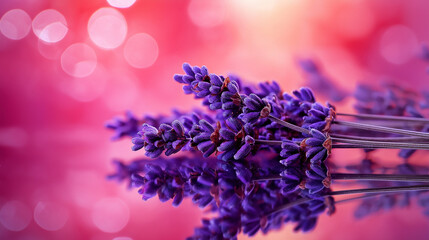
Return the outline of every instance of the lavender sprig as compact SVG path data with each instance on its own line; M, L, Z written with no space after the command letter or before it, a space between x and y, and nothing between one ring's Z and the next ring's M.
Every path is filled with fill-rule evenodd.
M266 233L289 222L295 223L295 230L306 232L315 228L318 216L324 212L334 214L336 196L354 194L364 194L362 209L373 206L373 201L367 196L378 195L373 199L381 199L379 205L392 206L392 202L396 202L396 195L405 196L405 201L414 196L424 196L423 192L429 190L429 185L420 183L429 182L428 172L421 174L402 164L397 171L373 172L374 165L369 159L361 166L349 166L347 171L359 169L359 173L342 172L335 168L331 158L337 148L350 149L401 149L400 156L406 160L417 149L429 150L429 134L427 128L429 122L421 113L414 95L395 86L389 86L386 92L360 87L356 95L358 114L341 113L331 104L324 105L317 101L311 89L304 87L294 91L290 94L283 92L277 83L262 83L257 86L247 85L233 75L226 77L208 72L206 67L193 67L186 63L182 66L186 74L173 76L175 80L183 85L184 92L203 100L203 105L208 107L208 111L188 114L176 112L172 118L162 118L154 122L142 121L129 114L126 120L116 120L108 126L117 132L117 138L128 135L133 137L133 150L144 149L146 155L154 160L138 160L129 165L116 161L117 172L109 178L129 182L130 186L138 187L144 201L157 195L162 202L171 200L175 207L188 197L201 208L206 208L215 213L212 219L205 219L190 239L235 239L240 232L252 236L258 232ZM336 185L351 182L369 186L335 191ZM418 197L419 203L426 212L429 205L426 198ZM313 75L321 74L316 68L310 69ZM353 117L353 121L341 119Z

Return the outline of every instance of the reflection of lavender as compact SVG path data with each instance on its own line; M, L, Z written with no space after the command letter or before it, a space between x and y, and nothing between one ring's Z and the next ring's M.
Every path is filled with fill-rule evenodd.
M251 236L260 231L264 233L279 228L285 223L295 223L295 230L305 232L314 229L319 215L326 211L330 214L334 213L336 203L346 201L333 196L360 194L364 200L357 213L358 218L383 208L389 209L397 204L401 206L410 204L409 199L416 197L424 210L428 211L428 197L422 192L429 189L429 176L426 169L405 163L393 169L373 170L374 163L367 159L361 165L347 166L342 173L339 168L333 168L330 157L336 148L353 149L401 149L400 156L407 160L416 149L429 150L429 134L426 127L429 123L420 113L417 96L408 94L399 96L394 94L398 89L393 86L386 93L361 86L356 94L358 115L337 112L334 106L319 104L310 88L302 88L290 94L283 93L277 83L264 83L257 86L246 85L235 76L225 77L209 73L206 67L194 67L184 63L185 75L175 75L174 79L184 85L184 92L202 100L206 110L186 114L175 111L172 117L144 118L140 120L129 113L126 120L116 119L107 126L116 132L115 138L131 136L134 150L144 149L147 157L154 158L133 161L129 165L115 160L117 171L108 177L122 181L127 180L131 186L138 187L144 201L157 195L162 202L171 200L175 207L187 197L201 208L206 208L215 213L213 219L205 219L190 239L235 239L240 232ZM343 182L362 183L366 187L336 191L332 187Z

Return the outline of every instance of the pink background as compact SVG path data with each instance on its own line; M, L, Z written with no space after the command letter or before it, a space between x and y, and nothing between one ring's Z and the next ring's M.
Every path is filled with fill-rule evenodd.
M206 65L211 72L222 74L235 73L249 81L277 80L287 92L306 83L296 65L297 58L308 57L316 59L339 87L352 91L358 82L375 83L381 79L387 79L408 88L417 89L428 86L427 64L417 58L421 44L429 40L429 2L424 0L338 0L312 1L308 0L262 1L253 0L179 1L167 0L150 1L138 0L128 8L116 8L112 0L88 0L66 1L42 0L5 0L0 2L0 106L0 239L123 239L183 239L193 233L193 228L199 225L203 212L187 200L178 209L154 199L143 202L135 190L127 191L126 186L106 181L105 176L114 170L110 160L117 158L128 160L141 156L143 152L132 152L129 139L113 143L108 140L112 134L102 127L108 119L130 109L140 116L144 113L156 114L169 112L173 106L186 111L200 104L182 93L181 86L173 81L172 76L181 72L181 64L186 61L194 65ZM379 213L360 221L353 219L354 202L339 206L335 216L322 216L315 231L308 234L293 234L291 225L265 236L259 234L254 239L426 239L429 235L429 220L424 218L417 207ZM357 162L364 156L359 152L352 153L339 150L335 159L340 165L346 162ZM352 98L339 106L344 112L351 111ZM36 21L38 14L47 9L57 10L45 12L45 20ZM416 161L428 159L424 152L412 158ZM75 43L84 48L73 52L69 47ZM393 158L388 163L399 162Z

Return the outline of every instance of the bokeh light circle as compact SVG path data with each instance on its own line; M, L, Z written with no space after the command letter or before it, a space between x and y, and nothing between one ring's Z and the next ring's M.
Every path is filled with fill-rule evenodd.
M137 0L107 0L107 1L112 7L121 8L127 8L133 5L136 1Z
M57 204L53 203L43 202L39 202L36 206L34 210L34 220L39 226L45 230L50 231L55 231L59 230L64 227L69 216L67 209Z
M39 13L34 19L32 23L33 31L36 36L43 41L50 43L55 43L61 41L66 35L68 31L67 22L65 18L61 13L56 10L52 9L48 9Z
M109 233L113 233L118 232L124 228L128 222L129 218L129 208L121 199L117 198L104 198L96 203L93 208L92 217L93 222L101 231Z
M223 0L213 1L209 1L191 0L188 6L188 14L192 22L199 27L203 27L208 28L217 26L221 24L224 20L226 12L226 4Z
M98 98L102 95L105 90L106 83L106 79L110 79L109 71L100 64L97 64L96 68L92 74L88 76L83 78L63 79L63 81L60 81L59 87L62 92L74 99L81 102L89 102L94 100ZM88 195L86 196L80 196L78 200L81 201L90 200L93 196ZM89 189L82 190L85 188L81 187L80 188L83 192L88 193ZM90 204L89 202L84 204ZM85 185L88 187L88 184Z
M418 48L418 41L416 36L414 32L408 27L404 25L394 25L385 30L381 37L380 42L380 52L384 59L390 63L399 65L407 62L414 57Z
M127 23L124 16L120 12L115 9L111 8L101 8L94 13L90 18L88 24L88 32L91 40L99 47L105 49L114 49L120 46L125 40L127 33Z
M73 77L82 78L88 76L95 70L97 63L97 57L94 50L91 47L84 43L75 43L70 46L62 53L61 58L61 65L63 70L68 74Z
M132 238L128 237L116 237L111 240L134 240Z
M19 9L12 9L4 14L0 20L0 30L4 36L10 39L14 40L18 40L22 39L27 36L31 28L31 19L27 13L23 10Z
M11 231L20 231L25 229L29 224L31 220L31 210L23 203L19 201L10 201L5 203L0 210L0 223L7 229Z
M126 43L124 47L124 57L129 64L133 67L138 68L145 68L149 67L154 64L154 63L158 57L159 50L158 49L158 45L155 39L151 36L145 33L138 33L129 38Z

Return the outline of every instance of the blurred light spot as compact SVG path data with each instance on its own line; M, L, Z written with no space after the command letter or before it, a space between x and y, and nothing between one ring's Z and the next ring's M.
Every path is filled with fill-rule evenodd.
M0 210L0 221L3 226L7 229L11 231L20 231L26 228L29 224L31 220L31 210L23 203L19 201L10 201L3 205L3 206Z
M301 1L297 0L280 1L276 0L266 0L262 1L258 0L235 0L227 2L230 4L238 10L240 15L246 14L247 15L251 15L255 16L257 14L266 14L263 12L273 12L277 8L281 7L280 4L294 4Z
M63 228L69 216L67 209L61 206L54 203L40 202L36 206L34 212L34 219L37 224L42 228L48 231L55 231L59 230Z
M380 42L380 51L382 56L389 62L393 64L403 64L410 60L413 56L414 57L419 46L417 39L414 32L409 28L403 25L396 25L389 28L382 34Z
M222 23L224 20L226 12L226 5L223 0L213 1L209 1L191 0L188 7L188 14L192 22L196 25L200 27L205 27L207 28L214 27Z
M92 101L96 99L104 92L105 88L106 79L110 77L107 74L107 69L101 68L99 64L95 69L93 73L89 76L82 78L67 79L63 82L60 85L61 90L66 94L76 100L83 102L87 102Z
M16 148L23 147L27 144L28 136L25 130L21 128L17 127L9 127L7 128L0 128L0 146L12 147Z
M124 17L120 12L115 9L111 8L101 8L94 13L90 18L88 24L88 31L90 38L98 47L106 49L112 49L116 48L121 45L124 41L127 33L127 23Z
M134 240L132 238L128 237L116 237L111 240Z
M28 14L24 11L20 9L12 9L4 14L0 20L0 30L3 34L5 36L10 39L14 40L18 40L23 38L27 36L31 28L31 19Z
M126 43L124 47L124 56L126 60L132 67L139 68L145 68L149 67L154 64L158 56L158 46L156 40L151 36L145 33L138 33L129 38Z
M136 1L137 0L107 0L107 1L112 7L123 8L127 8L133 5Z
M117 198L104 198L96 203L92 211L92 218L93 222L101 231L109 233L113 233L117 232L121 230L125 227L128 222L129 218L129 208L121 199Z
M39 13L34 19L32 25L33 31L38 38L46 42L51 43L59 42L64 38L68 31L67 23L65 17L59 12L53 9L48 9Z
M93 73L96 67L97 63L97 57L94 50L86 44L82 43L75 43L67 48L62 54L61 59L61 64L62 68L65 72L71 76L81 78L88 76Z
M64 49L57 44L52 43L48 43L39 39L38 44L38 50L41 55L47 59L51 60L55 60L60 58L63 51L61 50Z

